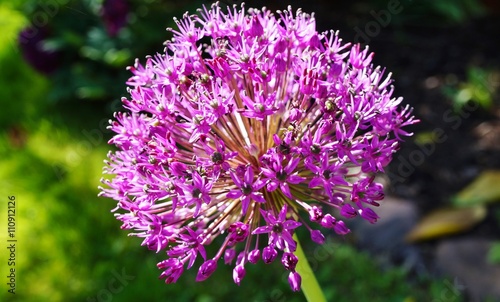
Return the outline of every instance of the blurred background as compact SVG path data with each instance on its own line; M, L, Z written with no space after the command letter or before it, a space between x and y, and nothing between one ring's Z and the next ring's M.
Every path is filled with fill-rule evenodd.
M115 205L114 201L97 197L99 181L111 134L106 128L112 113L121 109L120 98L126 95L127 66L163 49L162 43L171 36L164 29L173 25L172 19L211 1L124 0L0 0L0 195L3 200L0 210L2 252L0 301L235 301L305 301L302 293L292 293L279 263L250 265L240 288L232 282L232 267L221 266L207 282L195 283L195 270L186 272L176 284L167 285L157 278L160 273L155 264L165 257L140 246L141 239L127 236L110 211ZM338 29L343 40L369 44L375 55L374 62L392 71L397 93L415 108L415 114L422 122L411 129L416 135L407 139L380 181L385 182L387 197L380 209L381 220L374 226L355 221L351 226L353 233L343 238L328 233L327 243L321 247L302 239L307 255L329 301L500 301L500 74L500 4L493 0L403 0L315 1L288 1L293 7L316 13L318 31ZM7 219L7 195L16 197L16 295L7 292ZM247 7L264 5L273 10L286 8L282 1L247 1ZM239 1L220 1L224 5Z

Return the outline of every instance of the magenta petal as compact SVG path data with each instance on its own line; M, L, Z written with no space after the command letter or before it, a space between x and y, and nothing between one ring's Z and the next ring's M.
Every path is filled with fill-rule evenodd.
M259 227L254 230L253 230L252 234L254 235L255 234L259 234L268 233L272 231L272 227L270 226L263 226Z
M345 217L347 218L351 218L357 216L357 213L353 206L349 204L344 204L341 209L341 210L340 214Z
M274 178L275 176L275 172L273 170L266 168L261 168L262 173L267 177L270 178Z
M181 176L185 174L187 170L187 166L184 164L180 162L172 162L170 165L170 170L174 176Z
M260 190L260 189L266 185L266 182L260 179L256 181L253 185L253 190L256 191Z
M268 225L271 225L276 223L276 218L269 212L271 211L267 211L260 209L261 214L265 220Z
M300 222L295 221L291 220L288 220L283 223L284 228L288 230L294 229L302 225Z
M280 145L281 143L281 141L278 135L276 134L273 135L273 140L276 145Z
M295 240L293 240L291 233L287 231L283 231L281 235L281 239L286 243L286 247L292 252L294 252L296 249L296 244Z
M234 249L235 248L229 248L225 250L224 255L224 263L227 264L231 264L232 262L235 257L236 253Z
M306 179L298 175L290 175L287 179L288 182L293 184L297 184L305 180Z
M278 216L279 221L285 221L287 212L288 211L287 204L284 204L281 210L280 209L279 218Z
M217 262L212 259L210 259L202 264L199 269L196 279L197 282L203 281L210 277L211 274L215 271L217 267Z
M293 291L299 291L301 287L301 276L296 272L290 272L288 279L290 285Z
M278 252L271 246L267 246L263 249L262 258L264 262L264 263L269 264L273 262L276 258L278 254Z
M264 198L262 193L259 192L255 193L255 192L250 195L253 200L260 203L264 203L266 202L265 198Z
M295 271L296 266L298 262L298 258L293 253L285 252L282 257L282 263L286 270L293 271Z
M337 234L342 235L348 234L350 231L347 227L343 221L337 221L334 227L334 230Z
M336 220L334 217L329 214L326 214L321 220L320 224L324 227L327 228L333 228L335 226Z
M319 244L323 244L325 242L325 238L323 234L318 230L312 230L311 233L311 239L315 242Z
M278 183L274 181L272 181L268 183L266 187L269 192L275 191L277 189L278 185Z
M237 265L233 270L233 279L236 284L240 285L240 284L246 273L245 269L244 269L243 265Z
M241 187L242 187L243 183L238 177L235 172L231 171L230 170L230 174L231 178L235 184L236 186Z
M285 170L286 173L290 173L296 168L300 161L300 158L298 157L293 157L288 163L284 170Z
M256 264L258 261L260 257L260 250L256 249L251 251L250 252L248 255L248 261L253 264Z
M200 244L198 248L198 251L204 260L206 260L206 252L204 246Z
M319 177L314 177L309 183L308 187L311 188L318 187L323 185L323 179Z
M228 192L226 196L227 198L234 199L241 197L243 195L241 191L239 190L232 190Z
M246 173L245 171L244 179L245 183L250 185L251 184L253 183L253 178L254 176L253 169L252 167L248 167Z
M194 173L192 174L193 178L193 185L197 188L201 188L203 185L203 180L199 174L198 173Z
M225 171L229 170L230 168L230 166L228 162L224 162L221 164L221 168Z
M361 217L363 217L363 218L371 223L375 223L379 217L371 208L365 208L361 210Z
M246 214L246 212L248 208L249 203L251 199L250 200L250 196L246 196L241 200L242 202L242 215Z
M293 199L293 197L290 191L289 187L287 183L282 183L281 185L280 183L280 188L282 192L283 192L285 196L291 199Z

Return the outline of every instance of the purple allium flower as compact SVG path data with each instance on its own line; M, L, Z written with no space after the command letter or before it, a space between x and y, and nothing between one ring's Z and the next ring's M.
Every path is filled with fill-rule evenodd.
M226 196L233 199L240 198L242 205L242 213L246 213L249 204L251 200L258 202L264 203L265 201L263 194L259 191L266 183L260 180L254 183L254 172L252 167L245 167L246 171L245 172L243 181L240 180L236 173L237 172L230 171L230 175L234 183L237 187L237 189L230 190Z
M344 236L349 230L342 219L359 216L373 223L378 217L373 209L383 197L383 186L374 181L375 173L382 172L392 158L402 136L412 135L402 128L417 122L409 107L399 108L402 98L394 98L390 75L384 77L385 69L371 65L373 54L357 45L343 42L335 31L317 33L314 16L289 9L274 14L265 9L228 8L227 14L216 4L176 21L178 29L170 29L174 37L166 43L165 52L146 59L144 66L138 62L130 69L133 75L128 81L130 97L122 99L128 113L117 113L110 127L117 134L109 141L119 149L109 153L104 172L113 176L102 181L107 187L101 189L101 195L118 200L116 217L123 222L122 228L135 231L133 235L144 238L143 245L157 252L165 250L167 259L158 264L166 283L175 282L184 270L193 266L199 254L203 259L196 280L203 281L213 273L220 259L234 266L233 279L239 285L245 275L246 263L272 263L280 254L293 290L300 290L301 277L295 270L298 260L295 254L297 244L293 237L296 228L306 227L317 244L326 242L321 227ZM211 243L221 248L213 255L207 255L204 247Z
M292 238L293 230L302 224L292 219L286 221L286 216L288 211L286 203L284 204L278 216L276 218L271 211L265 211L261 209L261 213L267 225L256 228L252 233L253 235L258 234L268 233L269 237L268 244L281 250L294 252L296 249L296 242Z

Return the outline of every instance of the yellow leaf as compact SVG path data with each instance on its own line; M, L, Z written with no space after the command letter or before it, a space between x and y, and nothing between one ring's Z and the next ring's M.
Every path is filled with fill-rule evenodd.
M445 208L436 210L430 213L421 220L410 232L406 237L406 241L413 242L427 240L448 235L459 233L469 229L485 218L486 214L486 208L483 206L474 206L476 207L458 208Z
M413 138L415 143L419 145L431 144L435 143L438 139L436 134L435 131L429 131L425 132L420 132L415 134L414 138Z
M480 204L484 204L493 202L500 201L500 171L494 170L489 171L485 171L479 176L470 184L456 195L453 201L457 206L470 206Z

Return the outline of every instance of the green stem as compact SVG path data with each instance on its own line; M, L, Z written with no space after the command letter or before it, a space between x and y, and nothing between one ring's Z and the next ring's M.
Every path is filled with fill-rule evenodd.
M296 267L296 271L301 275L302 281L301 287L304 294L308 302L326 302L326 300L319 284L312 269L311 268L301 246L296 234L292 236L297 243L297 248L295 254L298 258L298 263Z

